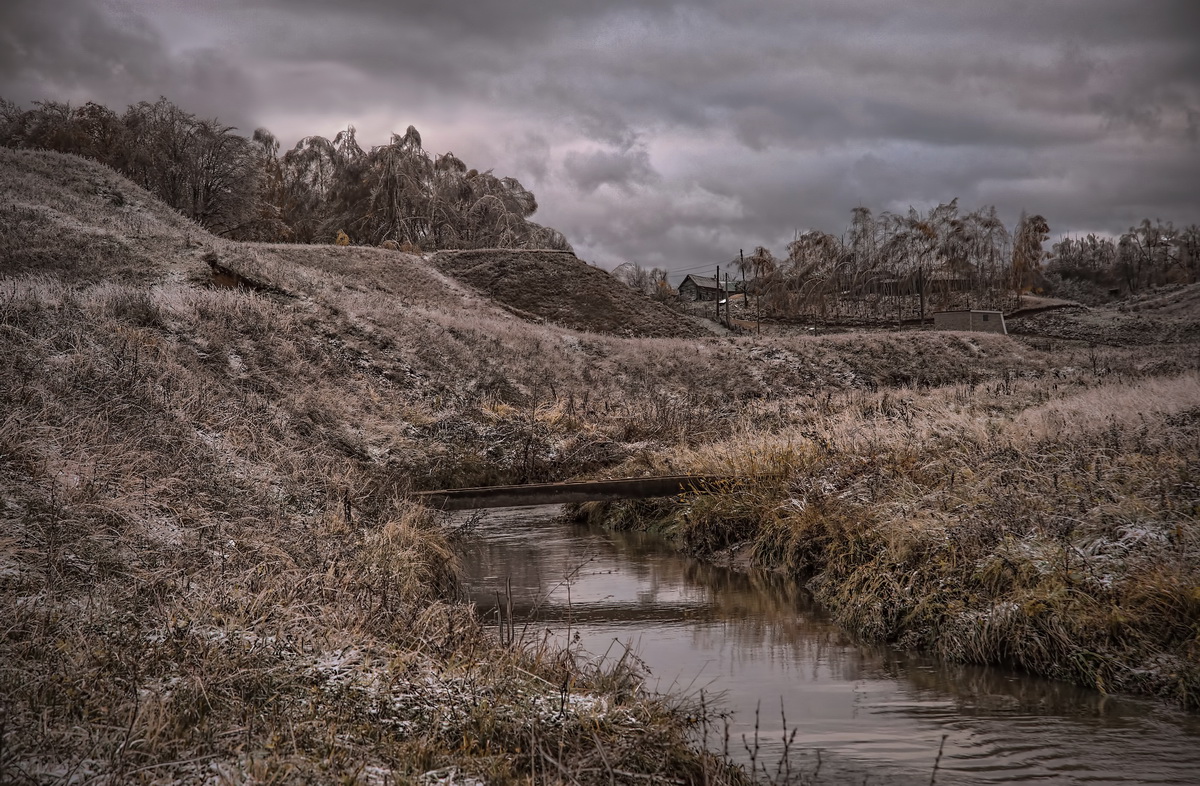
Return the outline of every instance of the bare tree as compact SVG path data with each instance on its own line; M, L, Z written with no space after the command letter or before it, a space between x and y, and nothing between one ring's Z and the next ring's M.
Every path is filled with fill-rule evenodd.
M308 136L280 156L279 140L262 128L246 139L215 119L199 119L164 99L130 106L122 116L94 103L75 109L66 104L44 102L25 110L0 98L0 143L17 147L41 147L95 157L125 173L176 209L218 233L247 239L331 242L343 231L356 242L377 243L390 239L426 248L498 247L571 249L562 233L529 220L539 208L535 196L516 179L470 169L452 153L432 158L424 149L419 132L412 126L383 145L364 151L352 125L332 137Z
M1040 273L1042 262L1046 255L1043 249L1043 244L1049 237L1049 227L1047 221L1040 215L1029 216L1022 212L1014 233L1012 264L1012 288L1018 297L1033 286L1036 276Z

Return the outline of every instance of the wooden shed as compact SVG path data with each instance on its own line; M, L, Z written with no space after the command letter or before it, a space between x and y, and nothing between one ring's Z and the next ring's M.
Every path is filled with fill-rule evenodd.
M977 310L936 311L933 315L935 329L942 330L991 332L1003 334L1007 334L1003 313L999 311Z
M698 276L688 274L679 285L678 290L680 297L685 300L700 301L711 301L721 299L728 294L741 291L740 282L728 281L724 283L725 292L715 277Z

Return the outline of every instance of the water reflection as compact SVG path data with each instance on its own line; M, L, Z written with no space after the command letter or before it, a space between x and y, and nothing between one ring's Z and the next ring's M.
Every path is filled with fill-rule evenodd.
M461 550L471 595L484 614L493 613L497 599L510 586L515 619L554 636L578 638L578 646L602 654L617 640L630 645L651 672L650 687L719 694L732 713L730 752L747 760L741 738L752 740L757 722L761 762L782 753L782 728L797 729L793 768L815 771L820 750L822 774L832 782L928 783L940 744L944 746L937 782L1200 783L1200 719L1145 701L1106 697L1096 692L998 669L942 663L920 655L858 645L828 621L803 589L775 574L738 572L684 558L650 536L601 532L552 522L555 509L515 509L489 514ZM721 729L712 732L710 744L723 747Z

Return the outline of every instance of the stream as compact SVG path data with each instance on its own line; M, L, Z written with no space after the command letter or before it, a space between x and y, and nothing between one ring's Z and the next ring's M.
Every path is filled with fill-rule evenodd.
M773 573L741 572L684 557L659 538L638 533L616 533L556 522L557 507L491 510L471 525L459 548L469 594L485 620L496 620L497 597L511 591L514 620L527 636L551 636L596 655L633 650L647 673L646 689L698 695L730 712L727 742L724 723L716 720L703 740L710 748L775 775L785 749L784 736L796 731L787 756L791 772L826 783L930 784L1002 783L1200 784L1200 718L1150 700L1114 696L1005 669L948 663L926 655L858 643L832 623L801 587Z

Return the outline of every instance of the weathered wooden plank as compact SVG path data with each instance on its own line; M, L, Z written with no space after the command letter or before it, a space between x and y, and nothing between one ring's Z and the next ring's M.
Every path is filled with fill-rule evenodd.
M482 508L523 506L662 497L686 493L702 492L722 479L716 477L684 475L680 476L631 478L454 489L420 492L413 496L431 506L446 510L464 510Z

